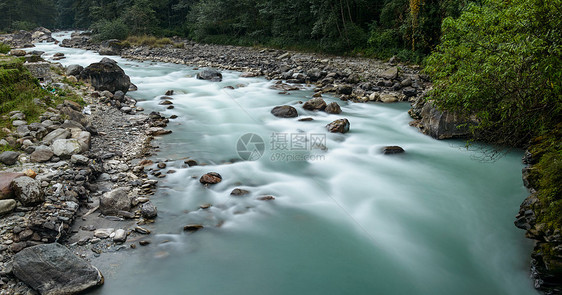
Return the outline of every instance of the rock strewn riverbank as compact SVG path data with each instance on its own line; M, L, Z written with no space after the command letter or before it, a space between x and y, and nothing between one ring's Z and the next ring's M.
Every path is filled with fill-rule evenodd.
M14 195L3 195L9 203L3 209L0 221L0 294L32 294L29 288L15 277L12 266L14 255L24 249L46 243L60 242L66 244L83 258L88 259L103 252L122 247L131 248L126 242L129 237L134 242L136 236L143 236L151 232L140 226L152 222L141 213L142 204L150 204L150 198L157 181L149 179L143 168L149 161L143 161L150 153L150 142L155 132L163 130L168 120L155 113L149 115L136 113L133 100L126 97L116 98L115 93L94 91L92 87L84 86L74 87L61 83L64 77L59 74L65 71L54 64L55 71L42 71L42 79L48 79L60 88L81 95L88 106L84 108L70 101L50 109L40 117L40 122L27 124L24 113L15 112L11 115L17 129L4 131L8 134L3 143L19 149L2 158L6 166L1 169L5 172L20 172L28 169L30 177L37 173L36 179L19 174L0 173L3 179L7 179L7 188L14 188ZM105 212L102 199L112 202L118 191L125 191L124 200L130 204L120 212ZM128 113L123 112L122 103L132 104Z

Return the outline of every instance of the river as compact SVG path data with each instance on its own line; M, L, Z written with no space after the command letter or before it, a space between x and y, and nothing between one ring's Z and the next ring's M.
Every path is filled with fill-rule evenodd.
M260 78L240 78L239 72L223 71L224 81L216 83L195 79L197 71L188 66L153 62L140 62L112 56L138 86L138 91L129 93L144 109L179 116L168 125L173 132L154 141L161 148L153 160L169 159L168 168L178 171L161 180L153 201L160 211L149 246L121 252L93 263L105 274L106 284L88 294L385 294L537 294L529 277L529 255L532 245L513 224L514 216L527 193L521 181L521 151L512 152L493 162L480 160L482 146L476 145L467 150L463 141L436 141L409 126L408 104L350 103L328 96L323 99L341 104L343 114L337 115L304 111L298 102L307 100L314 93L309 88L283 95L269 88L273 82ZM34 50L43 50L47 59L56 52L64 53L63 65L78 64L86 66L103 58L94 52L60 47L49 43L38 45ZM285 104L295 106L301 117L313 117L313 122L276 118L269 113L272 107ZM345 134L326 133L325 125L338 118L348 118L351 124L350 132ZM207 189L199 183L199 176L212 171L220 173L224 181ZM169 89L175 90L172 111L158 104L161 96ZM405 149L405 154L382 155L381 147L397 144ZM201 222L206 228L195 233L183 233L183 225ZM182 164L186 156L206 165L185 168ZM229 196L234 187L245 189L251 192L243 197ZM263 195L273 195L275 200L257 200ZM249 154L243 151L255 151L250 160L244 160ZM205 210L198 207L207 203L213 206ZM69 34L53 34L60 40Z

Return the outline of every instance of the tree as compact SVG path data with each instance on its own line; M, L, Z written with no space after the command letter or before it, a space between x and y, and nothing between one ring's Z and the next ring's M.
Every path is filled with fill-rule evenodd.
M430 97L440 108L454 111L467 116L475 116L480 123L473 128L475 137L485 141L514 146L525 146L530 139L553 127L562 120L562 46L562 21L561 14L562 0L486 0L483 5L471 4L458 19L448 18L444 20L442 27L442 40L436 51L428 58L425 70L433 78L435 85Z

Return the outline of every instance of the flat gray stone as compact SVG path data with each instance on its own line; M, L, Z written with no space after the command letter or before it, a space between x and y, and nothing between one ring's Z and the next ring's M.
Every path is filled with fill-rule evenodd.
M13 259L13 272L15 276L43 295L53 295L76 294L95 286L103 284L104 280L100 271L84 260L75 255L65 247L57 243L34 246L24 249L15 255Z

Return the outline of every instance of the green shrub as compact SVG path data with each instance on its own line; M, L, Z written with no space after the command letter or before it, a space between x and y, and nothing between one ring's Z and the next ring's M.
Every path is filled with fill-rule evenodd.
M0 43L0 53L5 54L9 53L10 52L11 48L8 44L2 43Z
M129 33L127 25L121 20L117 19L110 21L104 19L104 20L99 21L92 25L92 30L94 34L93 39L94 41L99 42L104 40L115 39L122 40L126 39Z

